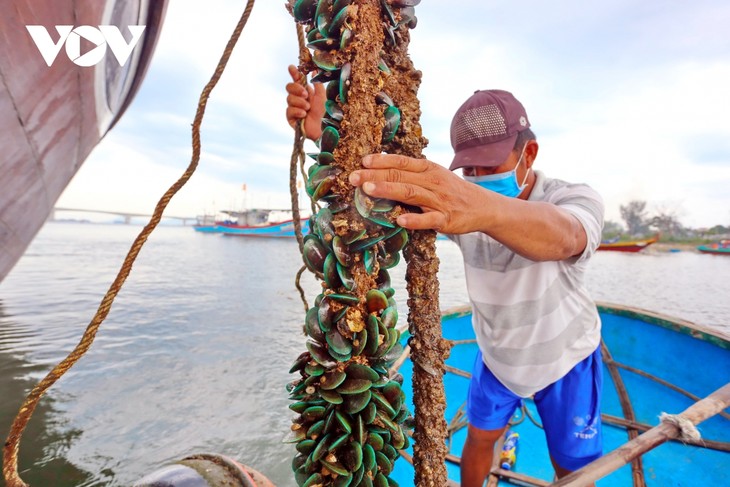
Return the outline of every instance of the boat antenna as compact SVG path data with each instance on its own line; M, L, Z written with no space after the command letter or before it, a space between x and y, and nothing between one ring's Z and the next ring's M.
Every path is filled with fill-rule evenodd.
M399 339L400 329L396 329L388 269L397 263L401 249L407 262L408 318L413 370L413 395L415 408L414 457L416 486L447 486L445 400L443 384L444 362L449 353L450 343L442 338L437 275L439 264L435 249L436 231L406 231L395 224L396 215L415 210L386 200L373 200L347 182L349 173L361 167L360 158L365 154L385 152L423 159L422 151L428 141L422 134L417 90L422 76L408 57L409 29L416 26L413 0L370 0L344 1L288 0L287 7L297 22L307 27L307 41L314 54L305 53L303 36L298 28L300 53L299 82L306 83L306 74L316 72L311 81L326 83L327 110L315 162L305 187L314 201L329 203L327 207L313 213L306 242L296 233L306 266L318 276L324 275L324 291L307 312L305 327L312 340L289 372L302 371L302 378L290 383L294 409L299 409L320 392L312 384L321 373L324 382L335 381L322 388L334 407L346 433L363 407L375 414L374 402L384 400L377 390L369 403L370 391L356 392L342 385L348 400L338 397L336 378L344 378L343 367L353 375L364 374L361 363L387 362L385 357ZM328 448L326 435L315 440L304 440L300 448L315 447L313 461L324 468L300 465L295 472L303 483L319 483L331 474L356 476L360 461L354 461L344 467L335 460L321 457ZM295 177L297 161L302 166L304 133L300 122L295 128L295 139L290 168L290 188L293 210L298 208ZM394 449L402 449L405 442L402 426L382 418L373 420L388 428ZM294 420L294 439L298 438L319 411L317 406ZM363 435L358 433L359 440L346 446L353 459L362 458L370 445L360 446ZM400 408L399 387L389 386L394 412ZM388 382L387 372L377 380Z

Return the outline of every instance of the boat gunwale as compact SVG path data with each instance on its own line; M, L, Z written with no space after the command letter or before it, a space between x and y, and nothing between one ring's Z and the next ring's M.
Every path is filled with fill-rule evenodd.
M730 334L720 330L714 329L680 318L648 310L638 307L601 301L595 301L598 311L613 315L636 319L651 324L687 335L697 339L711 343L725 349L730 350ZM442 311L442 320L454 319L470 314L472 310L470 305L465 304L452 307Z
M711 343L725 350L730 350L730 334L718 329L714 329L687 320L637 307L601 301L595 301L599 312L636 319L698 339L707 342Z

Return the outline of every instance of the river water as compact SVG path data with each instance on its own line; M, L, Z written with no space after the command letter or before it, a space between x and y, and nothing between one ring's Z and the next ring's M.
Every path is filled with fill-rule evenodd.
M23 479L35 486L88 486L127 485L161 466L195 452L221 452L263 471L278 487L294 486L290 468L294 447L281 443L291 420L285 388L290 364L304 348L301 330L305 310L293 283L301 262L295 240L241 238L199 234L185 227L161 227L150 237L90 351L47 394L36 411L21 443L20 468ZM11 274L0 285L0 433L4 439L26 393L77 344L141 226L52 223L46 225ZM655 252L650 248L639 254L600 252L593 258L587 278L594 299L636 306L682 318L730 333L729 257L687 252ZM452 242L439 240L441 304L443 310L467 302L460 253ZM392 274L402 318L407 315L403 263ZM310 304L320 285L307 274L303 282Z

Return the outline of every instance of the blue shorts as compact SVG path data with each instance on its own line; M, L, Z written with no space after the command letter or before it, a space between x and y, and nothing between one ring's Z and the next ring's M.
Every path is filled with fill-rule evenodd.
M557 464L570 471L579 469L602 455L602 442L600 404L603 372L600 346L596 351L579 363L562 378L534 395L535 404L542 420L550 453ZM481 352L477 353L467 399L467 414L470 425L483 430L497 430L505 427L518 406L522 405L522 399L504 386L484 364Z

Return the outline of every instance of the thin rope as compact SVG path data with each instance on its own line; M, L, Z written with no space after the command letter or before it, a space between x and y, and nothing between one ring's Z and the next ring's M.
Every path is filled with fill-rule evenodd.
M298 193L296 185L297 170L298 162L303 151L303 147L305 138L305 133L303 127L305 122L301 121L295 125L295 133L293 147L290 162L290 176L289 185L296 239L298 243L300 254L303 254L303 240L298 199ZM303 51L306 50L303 39L303 34L300 24L295 24L300 53L299 58L301 63L303 56ZM306 76L302 75L299 80L299 84L306 85Z
M540 429L544 429L541 423L536 419L527 407L527 406L523 404L522 407L523 414L537 427Z
M304 260L304 254L302 228L300 212L298 200L298 193L296 185L297 169L301 171L304 184L306 187L307 179L303 169L304 159L304 143L306 138L304 128L304 119L294 126L295 131L293 147L290 162L289 184L292 209L292 215L294 223L295 234L301 256ZM302 64L308 55L308 51L304 43L304 36L300 24L295 24L299 48L299 60ZM299 292L306 312L309 308L304 291L300 283L300 279L303 272L306 267L302 267L298 272L295 279L295 286ZM302 85L306 87L306 76L302 75L299 80Z
M303 273L306 269L306 266L302 266L297 273L295 281L295 287L299 291L305 310L305 314L309 309L308 301L307 303L305 292L301 285L300 280Z
M297 141L301 139L301 145L298 150L299 168L304 184L308 178L304 168L306 156L303 147L306 137L304 129L304 120L301 120L298 127L301 133L295 136L295 150ZM300 66L304 66L310 64L312 61L311 55L306 46L304 34L301 25L295 24L297 33L297 37L299 52L299 58ZM314 201L310 199L311 209L312 214L317 213L317 207ZM306 87L306 76L302 76L299 81L302 85Z
M101 324L107 317L114 301L131 271L132 266L146 240L161 220L164 211L172 197L183 187L193 174L199 162L201 149L200 136L200 127L209 96L224 71L232 52L249 17L255 0L248 0L246 7L221 57L213 75L200 96L192 130L192 145L193 153L191 161L185 172L167 191L158 202L149 223L143 229L133 243L115 279L101 302L95 315L86 329L80 341L71 353L50 371L46 376L28 395L15 418L4 446L3 473L8 487L25 487L29 486L20 477L18 471L18 454L21 437L39 401L46 391L78 361L89 349Z

